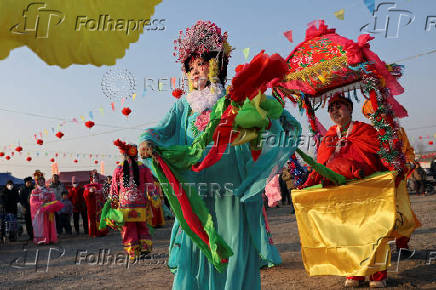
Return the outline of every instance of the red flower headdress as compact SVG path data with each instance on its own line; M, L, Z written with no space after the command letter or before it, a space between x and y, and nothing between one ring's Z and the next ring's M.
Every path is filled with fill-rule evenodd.
M126 142L122 141L119 139L118 139L114 141L114 145L117 146L122 154L127 155L133 157L137 156L138 152L137 150L137 146L132 144L127 144Z

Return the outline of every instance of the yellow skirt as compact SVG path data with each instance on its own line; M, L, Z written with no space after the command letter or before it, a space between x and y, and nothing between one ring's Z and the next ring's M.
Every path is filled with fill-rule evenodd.
M409 236L418 225L413 213L410 208L410 203L405 185L400 183L399 187L395 188L395 172L378 173L372 177L354 181L342 186L324 188L320 187L313 187L309 189L292 191L292 195L301 243L302 257L306 270L310 276L323 275L354 276L368 276L378 271L385 270L390 263L390 250L389 243L394 243L396 236Z

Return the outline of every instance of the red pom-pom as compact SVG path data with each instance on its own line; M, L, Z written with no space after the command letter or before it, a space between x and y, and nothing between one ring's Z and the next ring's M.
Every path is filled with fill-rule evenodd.
M178 99L184 94L184 91L182 89L178 88L176 89L174 89L172 93L173 96Z
M126 116L127 117L129 116L132 111L131 110L129 107L126 107L122 109L122 114Z
M95 125L95 123L91 121L87 121L86 123L85 121L85 126L90 129Z
M60 140L64 135L63 133L59 131L58 133L57 131L56 138L57 136Z
M10 160L12 158L10 156L6 156L5 158L6 160Z
M29 155L26 159L26 161L30 162L32 159Z
M15 151L20 152L24 149L20 146L19 146L15 148Z
M39 145L43 145L43 140L41 139L37 139L36 143Z
M51 157L50 162L55 162L55 160L56 159L52 158Z

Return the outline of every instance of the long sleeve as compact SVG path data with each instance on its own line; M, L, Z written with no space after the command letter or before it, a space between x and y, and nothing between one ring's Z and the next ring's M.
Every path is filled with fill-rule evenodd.
M180 125L182 115L184 108L184 104L182 100L183 99L179 99L165 116L159 123L156 127L147 129L140 137L140 144L144 141L151 141L155 144L159 146L167 146L176 145L178 140L178 130L177 129Z

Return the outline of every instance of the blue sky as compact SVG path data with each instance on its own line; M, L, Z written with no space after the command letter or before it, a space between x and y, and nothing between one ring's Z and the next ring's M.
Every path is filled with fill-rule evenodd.
M285 58L295 45L304 40L306 24L316 19L324 19L329 26L336 28L338 33L356 41L360 28L371 21L372 17L362 0L250 1L164 1L156 7L154 18L165 19L165 31L145 31L137 43L131 44L124 58L118 60L115 68L126 68L136 76L137 98L125 103L134 111L128 119L121 115L118 101L116 113L110 110L110 101L102 92L100 84L103 76L111 67L78 66L74 65L66 69L47 65L26 47L13 50L8 58L0 61L0 119L1 125L0 152L6 146L17 146L18 141L34 159L31 163L25 161L26 153L9 161L0 160L0 172L9 171L19 177L28 175L38 168L50 174L50 158L55 157L56 152L60 153L58 160L60 171L84 170L100 167L93 164L95 160L105 160L106 173L112 172L117 158L89 158L88 154L118 154L111 142L118 137L135 143L139 135L147 125L157 122L166 112L175 100L169 90L158 92L149 89L143 97L144 78L160 78L181 77L180 68L173 56L173 40L178 36L178 31L192 25L198 19L209 19L229 33L229 42L235 48L229 67L229 76L233 76L235 65L245 62L241 49L250 47L250 58L263 49L268 53L279 53ZM434 99L434 67L436 63L436 53L403 62L406 67L405 74L401 81L406 93L397 98L409 112L409 117L400 121L411 138L436 134L436 123ZM382 34L374 34L375 38L371 43L372 50L388 63L436 49L436 28L425 32L426 16L436 16L436 2L432 0L398 0L396 9L409 10L416 18L407 26L401 21L398 38L387 38ZM84 115L88 120L88 111L93 110L95 122L115 127L137 128L114 131L108 127L96 126L90 131L82 125L68 123L61 129L65 134L64 140L59 141L51 132L52 127L57 127L60 121L9 112L4 110L32 113L50 117L70 119ZM33 135L45 129L50 132L44 137L45 144L42 148L34 143ZM288 106L290 112L306 126L306 118L301 116L293 106ZM325 112L319 112L320 120L328 128L331 124ZM293 30L294 43L290 43L282 34L289 29ZM336 18L333 13L343 8L346 16L343 21ZM78 164L72 163L76 153L87 153L87 158L80 155ZM359 104L353 115L355 119L362 120ZM105 108L104 116L99 113L99 107ZM381 13L379 17L383 20L386 14ZM69 153L64 159L63 152ZM432 127L424 129L415 128Z

